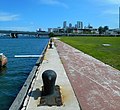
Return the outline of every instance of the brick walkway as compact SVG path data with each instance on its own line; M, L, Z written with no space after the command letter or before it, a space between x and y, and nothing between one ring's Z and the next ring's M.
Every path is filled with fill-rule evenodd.
M82 110L120 110L120 71L117 70L105 64L86 54L58 40L55 40L55 44L57 48L57 50L59 54L65 69L68 77L70 81L76 95L79 103L81 106Z

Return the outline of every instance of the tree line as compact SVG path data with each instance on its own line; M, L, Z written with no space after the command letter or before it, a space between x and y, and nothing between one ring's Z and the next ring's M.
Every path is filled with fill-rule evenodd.
M108 29L109 31L109 27L107 26L103 26L105 27L100 26L98 29L99 34L105 34Z

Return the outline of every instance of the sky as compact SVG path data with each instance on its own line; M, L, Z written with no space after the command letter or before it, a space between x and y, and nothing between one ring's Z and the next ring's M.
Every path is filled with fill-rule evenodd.
M36 31L36 29L40 28L43 30L47 30L47 28L63 27L63 21L67 21L67 24L72 23L72 25L75 25L77 21L82 21L84 26L88 26L88 24L89 24L95 28L97 28L100 26L109 26L109 28L118 28L118 24L119 18L118 14L119 12L120 0L1 0L0 3L0 30L13 30L32 31Z

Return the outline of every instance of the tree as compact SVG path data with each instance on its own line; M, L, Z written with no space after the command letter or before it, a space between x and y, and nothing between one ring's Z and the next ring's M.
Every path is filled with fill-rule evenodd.
M109 29L109 27L108 26L104 26L104 29L105 31Z
M104 26L104 27L101 26L98 28L99 34L103 34L107 32L106 31L110 28L108 26Z
M53 32L50 32L49 35L50 38L55 36Z
M99 34L102 34L104 31L103 27L101 26L98 28Z
M109 28L108 26L104 26L104 32L107 33L105 32L110 29Z

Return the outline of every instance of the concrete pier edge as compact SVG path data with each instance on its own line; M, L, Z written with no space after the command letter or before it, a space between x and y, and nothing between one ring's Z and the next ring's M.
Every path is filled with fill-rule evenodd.
M40 110L38 109L44 110L48 110L46 109L53 110L73 110L75 108L76 110L80 110L80 107L78 102L71 85L65 71L59 56L57 52L56 48L53 43L53 48L51 49L48 47L43 61L39 68L39 72L37 77L36 77L34 85L32 90L31 93L27 106L22 109L25 110L23 109L30 110ZM42 89L43 82L42 81L42 73L46 70L54 70L57 74L56 85L59 85L60 87L61 94L63 105L61 106L37 106L39 105L41 96L40 93Z

